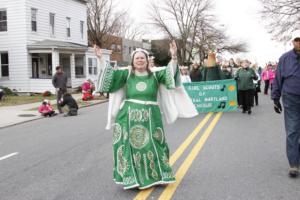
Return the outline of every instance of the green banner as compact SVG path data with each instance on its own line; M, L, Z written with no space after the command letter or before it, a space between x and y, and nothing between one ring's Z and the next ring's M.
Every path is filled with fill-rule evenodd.
M210 81L199 82L185 83L183 84L188 94L191 98L197 109L199 113L216 112L222 112L235 111L237 108L237 92L236 81L233 79L228 79L224 80Z

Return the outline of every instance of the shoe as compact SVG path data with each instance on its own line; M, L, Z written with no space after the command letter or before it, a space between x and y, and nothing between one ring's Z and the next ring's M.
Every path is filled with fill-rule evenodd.
M69 116L69 114L65 114L62 116L67 117Z
M290 167L289 171L289 175L291 178L295 178L298 177L299 173L299 167Z
M246 110L243 110L242 113L246 113Z
M251 110L248 110L248 111L249 116L252 112Z

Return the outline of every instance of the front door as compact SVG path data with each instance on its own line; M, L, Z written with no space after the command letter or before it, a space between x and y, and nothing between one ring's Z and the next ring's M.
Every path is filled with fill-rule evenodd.
M32 58L32 78L39 78L39 59L37 58Z
M71 55L69 54L60 54L60 62L59 62L64 72L67 76L68 78L67 87L71 87Z

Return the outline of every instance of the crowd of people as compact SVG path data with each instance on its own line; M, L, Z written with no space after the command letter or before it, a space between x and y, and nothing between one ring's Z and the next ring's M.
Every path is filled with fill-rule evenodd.
M276 71L277 63L268 62L264 67L260 67L257 63L253 63L246 59L241 59L237 58L235 61L232 57L228 60L224 60L220 62L215 61L214 55L210 54L201 64L195 62L189 66L180 66L181 78L181 82L185 83L217 80L228 79L236 79L238 91L237 89L238 106L242 109L242 113L246 113L251 114L252 112L251 107L259 105L258 96L261 91L261 81L264 81L264 94L268 95L273 83L275 76Z
M258 95L261 91L261 81L264 81L264 95L268 95L272 89L271 97L274 102L274 109L279 115L282 111L280 100L282 94L287 140L287 156L290 164L289 173L290 177L297 177L299 173L300 145L299 146L300 132L300 69L299 65L300 55L300 31L293 38L294 49L281 56L279 63L268 62L263 68L246 59L231 59L217 63L215 53L209 53L207 59L200 64L194 63L190 66L177 66L177 47L175 41L170 42L170 52L172 59L166 67L156 67L153 59L144 49L136 49L132 54L132 61L130 66L112 68L104 63L100 47L94 45L95 53L103 70L99 75L96 86L89 79L82 84L82 100L92 100L94 91L111 93L109 100L107 129L113 128L113 154L114 162L113 175L115 183L123 185L124 189L130 189L134 188L145 189L157 185L173 183L175 178L169 163L169 148L166 142L162 117L170 124L180 117L189 118L199 114L181 83L221 80L226 79L234 79L237 84L237 91L238 103L243 113L252 114L251 107L259 105ZM77 116L78 106L71 94L67 93L67 78L59 65L53 79L53 85L57 91L57 107L61 114L63 105L68 105L69 109L67 116ZM44 100L38 111L44 116L54 116L55 112L48 100Z

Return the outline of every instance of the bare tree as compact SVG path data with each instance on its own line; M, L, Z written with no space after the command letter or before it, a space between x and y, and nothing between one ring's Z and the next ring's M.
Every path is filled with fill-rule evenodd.
M211 0L163 0L159 5L152 3L149 15L150 13L152 23L168 36L171 39L175 39L179 48L178 54L179 60L181 63L185 61L189 62L193 59L195 54L199 53L204 54L203 52L213 49L220 49L224 51L240 50L244 51L247 48L241 43L230 45L228 43L228 37L226 37L224 33L211 24L217 24L215 16L211 13L213 6ZM237 47L245 47L243 48L235 48Z
M110 35L118 36L122 32L122 28L121 23L122 25L123 18L127 16L127 11L120 11L118 12L115 10L116 6L116 2L114 5L113 0L88 0L87 18L88 36L89 44L96 44L104 48L109 48L111 44L111 39L108 39Z
M196 35L196 30L197 25L201 20L201 16L205 16L210 9L211 8L211 4L209 0L163 0L161 8L159 5L152 3L150 13L154 25L155 25L168 35L170 39L178 39L181 44L177 44L180 48L181 51L178 52L179 61L185 61L189 51L188 49L194 46Z
M281 42L285 42L289 40L290 40L290 33L296 29L300 29L300 1L298 0L260 0L263 4L264 9L263 7L262 15L264 19L267 19L269 32L273 34L273 39Z
M119 26L120 28L121 26L119 35L127 39L132 40L141 40L141 38L145 35L146 31L140 24L136 23L134 19L133 19L128 16L125 16L127 17L123 17L120 21L120 25Z

